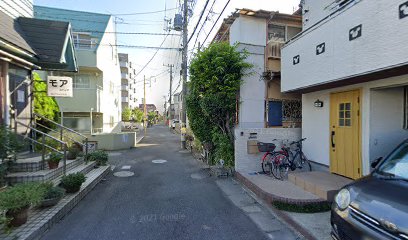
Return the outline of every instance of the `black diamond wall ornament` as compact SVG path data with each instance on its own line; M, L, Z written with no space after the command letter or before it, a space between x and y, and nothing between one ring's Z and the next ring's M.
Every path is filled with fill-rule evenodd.
M316 46L316 55L319 55L325 52L325 43L322 43Z
M399 6L399 18L402 19L406 17L408 17L408 1L404 3Z
M293 57L293 65L295 65L299 63L300 61L300 55L297 55Z
M349 30L349 41L355 40L356 39L362 36L362 26L361 24Z
M300 55L296 55L298 56L293 57L293 65L295 65L299 63L300 61Z

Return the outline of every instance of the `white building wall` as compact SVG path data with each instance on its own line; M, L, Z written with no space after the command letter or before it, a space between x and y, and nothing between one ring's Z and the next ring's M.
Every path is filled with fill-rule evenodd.
M103 132L119 132L121 128L120 120L121 122L121 75L119 62L117 49L115 46L115 34L104 34L100 42L97 52L97 67L103 71L103 90L101 94L101 108L100 110L103 114L103 120L104 124L103 128ZM105 30L107 32L113 32L115 31L113 19L111 18ZM113 117L113 126L110 125L111 117Z
M297 128L250 128L248 129L235 129L235 170L240 172L247 173L257 172L262 171L261 162L264 153L248 154L247 151L247 140L256 140L260 142L264 142L271 143L273 138L278 140L274 142L277 146L277 151L281 147L282 141L285 143L301 139L301 129ZM256 138L250 138L251 134L256 134Z
M240 89L239 124L239 128L260 128L264 127L264 110L265 88L265 83L260 77L265 67L265 58L264 54L266 43L266 31L267 27L265 19L243 16L241 16L235 20L230 29L230 44L240 43L238 49L241 50L245 49L250 53L246 61L253 64L253 68L249 70L249 74L243 77L243 83Z
M337 9L335 4L332 4L336 1L332 0L304 0L304 3L302 7L303 21L303 29L306 29L315 24L327 16L332 12Z
M402 129L402 101L399 95L394 95L396 90L387 90L381 93L373 90L375 89L408 85L408 75L403 76L390 78L360 84L303 94L302 99L302 114L303 118L302 125L302 137L307 138L303 145L305 153L309 159L315 162L329 166L330 161L330 157L329 153L330 149L330 93L338 92L357 89L362 89L361 98L361 120L362 162L363 174L366 175L370 172L370 161L381 155L385 156L396 143L408 137L408 131ZM323 108L314 108L314 102L318 99L324 102ZM373 147L375 139L381 139ZM398 124L398 118L400 118L400 124Z
M307 30L301 36L290 42L282 49L282 91L289 91L339 80L350 77L401 65L408 64L408 43L408 17L399 19L399 8L403 2L399 0L377 0L374 5L371 0L360 0L352 3L326 20ZM354 40L349 41L349 31L362 23L362 36ZM324 42L326 50L324 54L316 55L316 46ZM294 66L293 57L300 55L300 62Z
M408 130L402 130L403 122L403 109L404 89L400 86L395 88L370 90L370 99L371 103L370 108L370 134L369 145L370 149L369 154L371 161L380 157L384 157L400 143L402 139L408 138Z
M1 0L0 5L0 10L8 15L13 18L22 17L28 17L32 18L33 16L33 0Z

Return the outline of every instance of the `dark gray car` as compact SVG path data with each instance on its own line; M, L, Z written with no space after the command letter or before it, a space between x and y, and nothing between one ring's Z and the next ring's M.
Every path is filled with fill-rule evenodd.
M339 240L358 239L399 239L408 240L408 139L402 143L389 155L384 159L379 159L371 165L376 168L371 174L356 181L342 188L336 196L333 204L331 213L332 237Z

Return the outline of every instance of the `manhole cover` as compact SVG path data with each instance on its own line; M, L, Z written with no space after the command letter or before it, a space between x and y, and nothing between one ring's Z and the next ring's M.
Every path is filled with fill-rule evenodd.
M128 171L120 171L113 173L114 176L119 177L130 177L134 175L134 172Z
M159 160L152 160L152 163L159 163L159 164L167 162L167 160L157 159Z
M119 152L118 152L112 152L107 154L110 156L119 156L123 154Z

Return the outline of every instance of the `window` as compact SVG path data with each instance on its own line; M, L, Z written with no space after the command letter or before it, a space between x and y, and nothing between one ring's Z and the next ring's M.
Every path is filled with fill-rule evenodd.
M83 75L85 74L78 75L78 74L74 76L73 87L76 88L90 88L90 75Z
M285 26L273 25L269 25L268 38L269 41L285 42L286 36L286 31Z
M72 116L68 117L64 117L63 120L64 126L65 126L72 129L83 132L89 132L91 128L91 126L90 117L81 117Z
M339 126L344 127L344 126L348 127L351 126L351 103L340 103L339 106Z
M73 33L72 35L75 48L80 49L91 49L95 47L97 43L96 39L91 37L91 34L89 33Z

